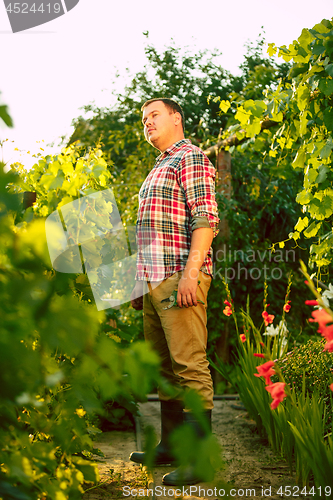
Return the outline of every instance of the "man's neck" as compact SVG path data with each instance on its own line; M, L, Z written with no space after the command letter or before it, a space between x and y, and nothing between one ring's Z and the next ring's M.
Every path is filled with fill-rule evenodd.
M180 141L185 139L184 135L183 135L167 145L165 148L164 146L160 149L159 147L155 147L161 152L159 153L164 153L166 150L170 148L175 144Z

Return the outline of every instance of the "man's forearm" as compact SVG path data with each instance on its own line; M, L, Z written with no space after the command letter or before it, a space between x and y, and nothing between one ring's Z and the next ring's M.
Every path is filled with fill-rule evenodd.
M192 234L190 251L187 262L182 276L195 279L197 278L199 271L202 265L211 246L213 239L213 230L210 228L199 228L194 230Z

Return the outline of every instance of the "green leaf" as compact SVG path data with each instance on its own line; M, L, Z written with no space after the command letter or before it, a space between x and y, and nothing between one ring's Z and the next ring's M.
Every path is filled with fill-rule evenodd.
M299 75L306 72L309 68L309 64L307 62L306 64L302 63L294 64L290 71L290 76L291 78L295 78Z
M288 237L291 239L294 239L296 241L298 238L299 240L300 234L298 231L293 232L289 233Z
M308 191L304 190L297 194L296 201L301 204L304 205L308 204L313 199L313 195Z
M303 27L300 37L298 38L298 42L304 49L308 51L308 47L310 43L313 39L313 35L310 33L308 29L304 28Z
M329 196L324 196L322 200L321 200L317 198L313 198L309 206L309 212L311 216L312 217L318 220L323 220L331 216L333 212L333 201L331 197Z
M297 93L297 104L300 111L303 111L307 106L309 102L310 98L310 91L308 87L309 86L303 85L298 88Z
M8 113L6 105L0 105L0 117L8 127L13 127L13 123L12 119Z
M230 107L231 106L230 101L223 100L221 101L219 106L222 112L225 113L227 112Z
M307 173L305 178L304 185L305 188L309 187L312 183L313 184L318 176L318 172L317 169L311 168L310 168Z
M318 86L319 90L321 90L326 96L330 96L333 92L333 79L326 79L322 78Z
M316 235L322 224L321 222L317 223L316 222L312 222L308 228L304 231L304 236L308 238L316 236Z
M303 168L305 163L306 157L306 153L303 147L301 147L298 151L292 165L295 168Z
M250 113L245 111L246 110L242 107L244 106L239 106L235 115L235 119L239 121L242 124L240 125L244 125L248 122L250 115Z
M277 48L274 43L268 43L268 47L267 52L269 55L271 57L276 54L277 50Z
M333 111L332 107L327 107L329 108L326 108L323 114L324 119L324 123L328 131L333 131Z
M333 148L332 137L330 136L327 141L325 145L322 149L320 153L320 157L323 159L325 159L329 157Z
M247 136L249 137L253 137L258 134L259 134L261 130L261 126L259 118L255 118L252 122L251 124L246 127Z
M64 174L63 172L59 170L57 174L57 177L50 183L49 188L50 189L56 189L61 188L65 179Z
M320 55L324 53L325 52L325 48L322 41L317 39L312 49L312 53L315 55Z
M307 131L308 127L308 121L307 117L308 111L306 110L304 110L301 114L300 120L299 131L301 137L305 135Z
M333 77L333 63L328 64L325 68L325 70L329 76Z
M315 183L319 184L323 182L327 179L327 173L328 173L330 169L326 166L324 165L320 165L319 168L319 172L317 178L315 179Z
M307 227L309 222L308 216L303 219L300 217L298 220L297 224L295 226L295 230L297 230L299 232L303 231L303 229Z

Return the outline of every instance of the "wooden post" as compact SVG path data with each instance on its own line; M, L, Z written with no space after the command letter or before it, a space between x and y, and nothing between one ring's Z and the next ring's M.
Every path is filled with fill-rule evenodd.
M217 154L216 161L216 169L217 173L216 184L216 192L223 194L227 200L231 199L232 192L231 175L231 154L227 151L222 150ZM228 222L225 218L222 218L219 225L219 233L217 242L223 239L224 243L228 240L230 236L230 232Z
M224 195L227 200L230 200L232 195L231 172L231 156L228 151L220 150L216 157L216 170L217 174L216 179L216 192ZM218 254L226 255L227 253L228 242L230 235L230 229L227 219L221 217L219 225L219 233L213 243L213 255L220 255ZM218 358L225 363L229 363L229 351L228 347L229 327L229 322L226 322L224 328L221 329L220 336L217 341L215 351ZM213 374L215 386L223 380L222 376L217 372ZM218 266L218 263L215 258L214 266ZM221 307L224 307L222 299L221 295Z
M30 207L36 202L36 192L27 192L27 191L23 193L23 206L24 210L25 210Z

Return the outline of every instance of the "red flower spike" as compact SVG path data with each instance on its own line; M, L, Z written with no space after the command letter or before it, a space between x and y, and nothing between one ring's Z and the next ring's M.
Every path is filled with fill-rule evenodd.
M287 314L289 312L291 308L290 303L291 301L289 300L284 304L283 309Z
M232 307L231 303L227 300L224 300L224 304L231 308Z
M266 385L267 385L271 384L271 380L270 377L276 373L274 369L273 370L274 363L273 361L269 361L265 363L256 367L258 374L253 374L257 377L264 377Z
M240 340L244 343L246 341L246 337L245 334L240 334Z
M228 304L223 311L223 312L226 316L230 316L232 314L232 310L230 306L229 308Z
M318 301L316 300L306 300L305 303L307 305L315 306L319 305Z
M330 314L328 314L324 309L320 309L318 310L312 311L311 315L312 315L314 319L310 318L308 322L318 322L319 326L318 332L322 333L323 329L324 329L327 323L332 323L333 319Z
M326 342L333 341L333 325L328 325L330 326L326 326L321 329L321 335L328 341Z
M326 350L330 352L333 352L333 340L332 340L328 342L327 342L324 347L324 351Z
M274 315L270 315L266 312L268 311L263 311L262 314L263 319L264 317L265 326L267 326L273 322L275 316Z
M286 383L280 382L276 382L265 387L265 388L271 395L273 399L273 400L270 406L272 410L277 408L277 407L283 400L287 396L284 390Z
M265 358L265 355L260 353L254 353L252 354L256 357L262 358Z

